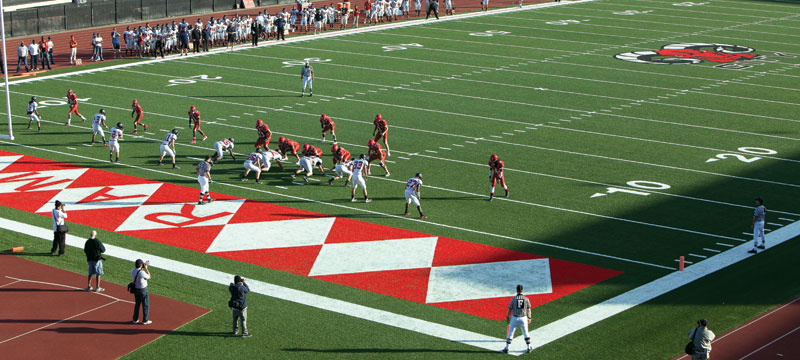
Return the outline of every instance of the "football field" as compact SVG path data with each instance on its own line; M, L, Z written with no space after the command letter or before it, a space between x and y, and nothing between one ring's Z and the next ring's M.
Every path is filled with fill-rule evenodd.
M648 359L669 358L680 353L684 335L699 317L710 317L718 333L798 294L800 284L791 254L799 250L793 224L800 220L800 96L800 4L764 1L599 0L495 10L488 14L462 14L444 21L409 21L363 31L330 32L317 38L294 37L285 43L143 62L11 82L14 141L0 140L0 217L45 228L54 199L69 199L71 235L81 236L96 227L105 243L425 322L401 327L399 319L362 316L268 293L253 295L251 315L252 343L241 346L243 355L258 356L266 349L278 357L336 357L371 356L443 358L494 356L503 342L480 346L430 330L437 324L496 339L504 338L506 305L516 283L525 284L534 307L533 330L677 272L681 256L687 268L727 257L721 271L680 288L664 287L624 309L633 309L564 333L533 351L536 358L615 358L619 338L636 340L630 348ZM367 184L372 203L350 202L350 187L317 173L307 182L289 177L297 167L291 159L261 175L261 184L240 181L244 162L257 138L255 119L263 119L273 132L271 148L280 136L322 148L324 168L331 169L331 135L322 143L319 116L324 113L335 121L338 144L356 156L366 152L377 113L389 124L389 177L374 163ZM212 309L211 313L127 356L142 358L169 351L180 358L223 352L227 339L189 335L216 327L228 331L227 291L221 285L169 268L151 286L154 293ZM221 199L204 208L187 205L197 201L196 163L213 152L214 141L235 138L235 161L227 155L213 166L211 188ZM120 164L108 163L108 148L90 144L92 115L103 108L109 125L124 124ZM762 197L768 210L766 233L787 242L741 262L752 241L751 223L755 197ZM403 216L405 182L417 172L423 173L422 208L429 219ZM491 202L487 161L492 153L504 161L509 197L499 185ZM178 169L156 166L162 139L175 128ZM47 252L51 243L32 237L18 237L12 230L1 230L3 248L20 243ZM192 105L200 111L207 140L192 144L187 112ZM315 68L314 97L300 97L300 69L306 60ZM77 93L86 123L73 116L72 126L64 126L68 110L64 97L68 88ZM38 96L43 131L29 130L25 108L31 96ZM148 130L133 136L130 103L135 98L143 107ZM79 258L35 260L77 271L86 264ZM108 280L127 284L127 264ZM34 159L53 160L38 169ZM172 220L152 221L166 213Z

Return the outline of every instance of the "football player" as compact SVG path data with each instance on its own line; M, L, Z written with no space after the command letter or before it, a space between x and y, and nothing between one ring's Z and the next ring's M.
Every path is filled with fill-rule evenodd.
M106 139L104 133L103 128L108 128L106 124L106 118L104 109L100 109L99 113L95 114L93 119L92 126L93 133L91 143L92 146L95 142L96 135L99 133L103 142L104 146L108 146L106 143Z
M308 157L313 156L321 157L323 154L322 150L312 145L306 144L304 144L302 152L303 155Z
M131 117L135 117L133 125L134 129L133 134L137 134L137 125L142 125L145 131L147 130L148 126L141 122L143 115L143 110L139 103L137 99L133 99L132 106L132 110Z
M40 116L38 112L38 104L36 96L32 96L28 104L27 109L27 114L29 117L29 123L27 129L30 129L32 122L35 121L37 122L38 131L40 132L41 130L40 120Z
M284 160L288 159L288 154L290 153L295 156L298 163L300 159L298 153L300 146L297 142L282 136L279 139L279 151L284 155Z
M386 171L385 176L390 176L388 169L385 164L386 152L383 151L380 145L376 141L371 139L368 143L368 149L369 157L367 163L367 169L365 170L368 175L371 173L369 167L374 160L379 160L379 165Z
M175 157L175 142L178 137L178 130L174 128L171 132L166 134L165 137L160 146L161 155L158 162L158 166L162 165L163 159L167 153L171 156L172 166L175 170L180 168L176 166Z
M281 162L282 158L282 154L278 151L274 150L269 150L261 153L262 171L268 171L271 167L271 161L275 161L278 165L282 172L283 168Z
M192 144L196 143L196 133L199 132L203 137L202 141L206 141L207 137L204 132L200 129L201 123L200 112L192 105L188 113L189 117L189 126L192 126L193 136L191 143Z
M332 159L334 166L340 163L349 161L351 156L350 152L345 149L337 144L334 144L331 149L333 159Z
M269 129L268 125L264 123L261 119L258 119L256 123L256 128L258 132L258 139L255 144L255 148L259 148L259 147L263 146L265 150L269 150L268 146L270 142L272 133Z
M242 176L242 181L246 181L246 178L250 171L254 171L256 174L256 184L261 184L260 180L260 176L262 171L262 152L260 148L255 148L256 151L250 154L244 163L244 172Z
M342 161L335 165L334 170L335 176L328 181L329 185L332 185L333 181L346 176L346 180L344 186L346 186L351 180L353 174L352 171L352 161Z
M413 202L416 206L420 215L420 219L426 219L427 217L423 215L421 208L420 201L420 188L422 184L422 177L421 173L417 173L414 177L410 178L406 184L405 193L405 197L406 201L404 217L410 214L408 210L409 204Z
M357 187L361 185L366 203L372 202L368 197L367 190L365 181L368 176L366 169L368 168L368 163L364 154L360 154L359 159L352 161L351 168L353 175L352 179L351 202L355 202L355 192Z
M81 115L78 111L78 101L77 96L72 89L68 89L67 96L66 95L68 105L70 109L68 113L68 119L65 125L71 125L71 117L73 113L81 118L83 123L86 121L85 117Z
M500 160L496 154L491 154L489 161L490 172L491 192L488 200L490 201L494 198L495 187L498 181L503 187L505 191L505 197L508 197L509 193L508 189L505 183L504 173L503 171L504 167L504 163Z
M214 156L214 160L212 164L217 161L222 160L224 152L228 152L231 156L235 162L235 156L233 152L234 144L234 138L224 138L214 143L215 152L213 156Z
M300 160L300 169L296 170L294 174L290 175L292 179L295 179L297 174L304 172L303 178L304 182L308 183L308 176L313 175L313 168L315 167L320 170L321 174L324 175L324 169L322 165L322 159L316 155L308 156L304 155Z
M322 141L325 141L326 132L330 131L331 135L335 144L337 141L335 130L335 124L330 117L325 114L321 114L320 120L322 131Z
M119 162L119 155L120 149L119 142L123 137L123 126L121 122L118 122L115 128L112 128L110 132L110 137L108 143L110 151L109 152L109 158L110 162L115 162L112 159L112 155L116 154L116 162Z
M377 142L382 138L383 140L383 144L386 146L387 156L390 156L390 149L388 143L388 126L387 122L383 119L381 114L377 114L374 120L374 125L373 136L375 136L374 141Z

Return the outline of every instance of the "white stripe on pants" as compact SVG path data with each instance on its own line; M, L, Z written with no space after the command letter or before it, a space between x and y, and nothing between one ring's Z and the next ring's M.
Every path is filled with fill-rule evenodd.
M753 235L754 247L758 246L758 241L760 237L762 246L765 242L765 235L764 230L765 222L763 221L758 221L754 223L753 228Z
M524 338L529 340L528 325L528 320L526 316L521 317L511 317L508 329L507 339L507 343L510 343L516 331L517 327L521 328Z
M313 91L312 83L313 79L312 77L303 77L302 84L303 82L302 88L303 90L302 91L304 92L307 86L309 90L310 91L314 92Z

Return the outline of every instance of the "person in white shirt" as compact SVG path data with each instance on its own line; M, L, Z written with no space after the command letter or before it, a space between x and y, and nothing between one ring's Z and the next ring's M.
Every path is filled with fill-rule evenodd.
M276 162L281 170L284 170L281 163L282 155L280 152L273 150L268 150L261 153L261 168L262 172L270 171L269 170L271 167L271 162L274 161Z
M39 133L41 131L40 118L39 118L37 98L36 96L33 96L28 104L27 110L27 114L30 118L29 123L27 129L30 129L33 121L36 121Z
M245 170L244 170L241 181L247 181L247 176L251 171L255 172L256 181L254 182L257 184L261 184L260 180L260 176L262 171L262 152L261 148L256 148L256 151L250 154L243 164Z
M55 207L51 212L53 223L54 238L51 250L51 255L65 256L65 236L68 229L64 222L67 217L64 204L57 200L55 202Z
M108 146L106 143L106 139L104 133L103 128L107 128L105 121L106 119L105 113L104 109L100 109L99 113L95 114L93 119L92 126L93 133L91 143L92 146L95 142L96 135L99 133L101 136L104 146Z
M31 63L32 61L31 67L34 71L39 70L38 67L38 63L39 47L35 42L35 40L32 40L30 45L28 47L28 54L30 55Z
M372 202L368 197L367 190L365 181L367 176L365 169L368 165L365 154L360 154L358 159L353 161L351 167L353 175L352 179L351 202L355 202L355 192L358 186L361 186L366 203Z
M290 175L293 180L296 176L302 172L304 172L303 176L304 182L308 183L308 176L313 176L313 168L315 167L320 170L321 174L324 175L324 169L322 163L322 159L316 156L305 156L300 159L299 166L300 164L300 169L296 170L294 174Z
M102 46L103 40L102 36L98 33L95 38L94 41L95 47L97 54L95 60L104 61L103 52Z
M24 63L26 72L30 71L28 64L28 49L25 45L24 42L20 42L20 45L17 50L18 58L16 72L19 73L20 67L20 65Z
M175 142L178 137L178 130L174 128L171 132L166 134L164 139L160 147L161 154L157 165L161 167L163 159L168 153L171 157L172 163L172 169L180 169L176 166L175 155Z
M48 61L49 59L50 64L54 64L54 60L53 55L54 44L50 37L48 37L46 42L49 54Z
M352 170L352 161L346 161L348 162L341 161L334 167L335 176L328 181L329 185L332 185L333 181L337 180L337 179L346 177L345 186L351 181L353 173Z
M139 308L142 307L142 325L147 325L153 323L149 318L149 311L150 307L149 302L149 295L147 289L148 281L152 278L148 268L149 262L145 262L138 258L135 262L135 267L131 272L135 300L132 324L139 324Z
M410 214L408 210L409 204L413 202L417 208L421 219L426 219L427 217L422 213L420 201L420 188L422 184L422 177L421 173L416 173L415 176L409 179L406 184L405 193L405 198L406 200L404 216L408 216Z
M109 152L109 158L110 162L115 162L112 159L112 155L116 154L116 162L119 162L119 155L120 149L119 142L123 137L123 125L120 121L116 125L116 127L111 129L109 141L108 143L110 151Z

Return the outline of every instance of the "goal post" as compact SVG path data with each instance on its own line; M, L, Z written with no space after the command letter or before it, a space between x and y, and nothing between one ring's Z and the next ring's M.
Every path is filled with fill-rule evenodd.
M8 124L8 135L0 134L0 138L14 140L12 124L12 118L10 100L10 91L8 81L8 77L9 73L7 65L7 57L4 18L4 8L3 1L0 0L0 37L2 41L2 64L5 96L6 102L6 112Z

